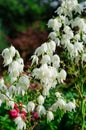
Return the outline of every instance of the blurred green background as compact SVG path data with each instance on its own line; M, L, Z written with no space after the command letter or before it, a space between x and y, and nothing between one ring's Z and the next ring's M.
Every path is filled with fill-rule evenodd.
M51 0L0 0L0 50L4 49L7 45L8 47L8 42L9 42L8 38L10 37L11 38L17 37L17 32L20 31L27 30L28 27L31 26L34 21L40 21L39 29L42 30L40 29L45 29L46 25L46 24L48 20L53 14L54 10L57 8L58 4L58 0L57 1ZM37 27L38 25L36 24ZM34 26L35 28L35 25L33 25Z
M39 45L47 39L48 32L47 27L47 21L54 15L55 17L55 13L54 12L57 8L57 7L61 5L61 0L0 0L0 50L1 50L10 45L11 44L12 44L23 53L24 50L24 54L21 55L24 57L30 55L31 52L32 55L31 49L32 46L36 46L32 49L32 51ZM30 53L28 54L25 54L25 52L27 53L27 48L28 50L30 46ZM79 0L79 2L86 1L84 0ZM40 40L37 41L38 37ZM42 36L37 36L40 35ZM25 47L26 45L26 49ZM30 38L32 39L29 39ZM37 46L36 45L37 43Z

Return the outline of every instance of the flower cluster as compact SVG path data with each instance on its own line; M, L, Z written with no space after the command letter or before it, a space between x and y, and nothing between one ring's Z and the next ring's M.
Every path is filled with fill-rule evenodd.
M2 56L4 60L4 66L8 66L9 65L8 69L9 75L11 79L11 81L12 83L16 81L20 74L21 73L23 72L24 65L23 60L20 56L18 51L12 46L9 48L7 48L3 50L2 55Z
M73 109L75 112L76 104L75 106L75 101L71 102L71 101L67 103L66 102L63 98L62 100L62 97L60 93L58 92L54 93L56 94L57 100L51 107L50 109L54 112L57 111L58 107L60 110L64 110L66 112L67 111L72 112Z
M17 104L14 104L14 106L13 109L9 111L9 114L11 119L14 119L14 121L17 126L17 129L23 129L23 128L26 129L26 125L25 122L23 121L24 120L27 113L27 111L25 110L25 108L23 108L24 106L22 106L22 104L20 104L21 112L18 105ZM22 107L22 108L21 107Z
M69 16L70 18L73 17L72 11L73 13L73 10L76 14L77 13L81 14L81 12L83 9L83 8L80 4L79 5L77 0L75 0L71 1L73 0L66 1L68 0L62 0L62 4L61 7L60 7L55 11L60 15L64 14L65 16Z
M86 51L84 45L85 47L86 41L86 23L84 19L85 18L80 17L80 15L83 11L84 7L82 5L78 4L78 1L76 0L72 0L66 1L68 0L63 0L62 3L61 7L58 8L56 12L58 13L58 16L55 18L49 20L48 25L49 28L52 28L53 32L52 31L49 35L49 37L55 41L58 46L62 46L67 49L67 50L69 53L72 59L74 59L78 57L82 52L82 57L86 54L85 51ZM83 61L83 58L82 59Z
M36 69L36 67L33 69L32 76L36 78L34 79L39 79L43 87L43 95L45 96L49 95L49 91L50 89L55 87L58 82L60 83L64 83L63 82L66 78L67 75L65 70L63 69L60 68L60 63L60 59L59 55L55 54L54 53L56 49L56 43L52 40L43 44L38 48L36 50L33 56L32 57L32 64L39 63L40 67L37 67ZM60 70L59 72L59 67L60 69Z

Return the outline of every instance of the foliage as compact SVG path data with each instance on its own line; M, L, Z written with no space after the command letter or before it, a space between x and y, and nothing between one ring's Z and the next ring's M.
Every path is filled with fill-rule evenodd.
M40 21L44 20L44 21L50 18L51 14L52 15L53 10L52 6L51 8L49 3L44 4L46 3L42 3L41 5L41 1L37 0L13 0L15 1L11 0L7 1L9 0L4 1L6 0L0 0L0 10L1 8L0 14L0 18L2 19L4 27L9 31L12 31L17 30L17 26L26 26L35 20L40 20Z
M85 2L85 0L77 0L80 2Z
M6 32L4 28L3 29L2 20L0 18L0 51L7 47L8 47L8 46L6 39L6 35L5 37Z

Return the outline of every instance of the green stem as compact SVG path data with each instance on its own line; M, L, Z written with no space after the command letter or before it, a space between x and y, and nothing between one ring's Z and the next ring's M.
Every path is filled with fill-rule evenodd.
M84 77L83 71L84 72L83 64L81 62L80 74L81 76L80 77L81 85L80 89L81 87L81 111L82 121L81 126L82 124L81 128L83 128L80 130L85 130L85 107L84 94L84 79L83 81Z
M84 99L83 95L84 91L83 84L81 86L81 91L82 95L81 100L81 107L82 119L82 130L85 130L84 126L85 128L85 110Z

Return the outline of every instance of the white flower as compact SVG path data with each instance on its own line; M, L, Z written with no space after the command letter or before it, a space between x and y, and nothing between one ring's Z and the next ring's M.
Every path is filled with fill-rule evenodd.
M19 116L18 117L14 119L14 121L17 126L17 130L21 130L26 129L26 125L22 118Z
M66 104L66 109L65 107L66 111L70 111L70 113L73 109L74 111L76 107L75 104L76 103L70 102Z
M48 37L52 39L53 41L57 36L56 32L51 32Z
M62 25L58 20L57 18L53 19L50 19L48 22L48 27L53 29L55 31L59 31L59 30Z
M67 48L67 47L70 43L70 39L67 38L69 38L68 35L64 34L63 35L61 40L61 44L64 45L65 48Z
M44 96L48 96L49 94L49 88L45 87L44 86L42 93Z
M5 66L9 65L12 61L14 56L15 56L16 51L14 47L12 46L9 48L4 49L2 53L2 57L4 58L4 66Z
M44 90L43 91L43 96L45 92L46 95L48 93L50 88L52 87L56 87L55 86L57 83L57 78L58 74L57 73L57 69L54 67L48 66L47 64L43 64L40 68L36 68L34 69L32 74L35 78L40 80L40 81L43 86ZM46 91L45 87L46 89L46 85L48 89L46 90L48 90L46 93Z
M23 75L19 78L19 82L18 83L22 86L24 86L29 87L30 83L29 77L28 76L24 74L25 75Z
M6 66L10 64L11 62L12 64L12 57L9 56L9 59L8 57L4 58L4 63L3 61L4 66Z
M42 116L40 115L45 115L46 113L45 107L41 105L38 105L38 107L36 109L39 115Z
M64 29L64 31L67 35L68 39L74 38L73 37L73 32L69 26L65 26Z
M80 34L79 33L75 35L74 37L78 42L80 39Z
M83 11L83 7L79 4L77 4L74 9L76 13L82 14L80 13Z
M62 22L64 25L68 25L69 23L69 21L67 17L62 15L59 16L62 21Z
M55 42L51 40L51 41L47 43L48 48L48 52L47 53L51 55L54 51L55 53L56 47L56 43Z
M56 111L58 108L58 104L56 102L51 106L50 110L52 110L53 112L57 112Z
M19 68L20 70L19 66L20 67L18 62L17 61L13 61L9 66L8 71L10 76L11 74L11 77L15 77L19 76Z
M23 59L22 58L18 58L18 59L14 61L9 65L8 69L9 75L11 79L11 81L12 83L17 80L17 78L22 71L23 73L24 64L23 63Z
M30 81L28 76L24 74L25 75L22 75L19 79L18 83L16 85L17 90L18 94L22 94L24 97L24 95L28 88L30 84Z
M57 107L57 108L62 109L64 110L66 105L66 102L62 99L59 98L57 102L56 101Z
M10 78L11 83L15 83L13 82L17 81L17 77L15 77L11 76L11 73L10 75L11 79Z
M32 76L33 76L37 79L39 79L40 69L39 68L35 68L34 70L33 68Z
M9 101L13 101L12 96L11 97L8 91L6 91L5 94L1 94L1 98L4 103L5 101L7 105ZM13 107L13 102L10 102L10 106Z
M59 98L61 97L61 93L57 92L55 92L56 97Z
M39 47L36 49L35 54L36 55L38 56L46 54L50 55L54 52L55 52L56 47L56 43L52 40L51 41L43 44Z
M38 102L41 106L44 102L44 98L41 94L37 99Z
M84 34L83 33L82 38L86 45L86 34Z
M47 64L43 64L40 68L40 72L39 75L40 79L44 79L48 77L49 74L50 76L50 72Z
M85 27L86 25L83 18L77 17L76 17L74 21L71 21L72 28L73 27L74 27L78 26L80 30L85 31Z
M19 64L19 73L23 72L24 66L24 62L22 58L17 58L16 60Z
M7 88L7 86L5 85L3 77L1 77L0 80L0 90L4 92L6 92Z
M76 42L74 45L74 49L75 49L79 52L81 53L83 50L83 46L82 42Z
M72 31L70 27L66 25L64 28L64 32L68 34L71 30Z
M49 28L54 26L54 19L50 19L48 22L48 26Z
M4 80L2 76L0 79L0 86L3 86L4 84Z
M86 53L85 53L83 54L82 55L82 63L83 61L86 62Z
M45 43L43 44L35 50L35 55L39 56L45 54L47 52L48 46L47 48L47 43Z
M66 78L67 74L65 70L63 68L60 72L59 74L58 72L58 79L59 83L62 82L63 84L63 82Z
M13 110L14 106L14 101L8 101L6 105L12 108Z
M8 90L10 94L10 95L15 94L16 94L17 90L16 86L12 85L11 85Z
M45 85L45 82L48 87L48 83L49 84L54 81L55 81L55 80L57 77L57 71L54 67L50 67L50 65L48 68L47 64L43 64L40 69L40 70L39 76L41 80Z
M57 46L60 46L60 42L59 38L55 38L55 40L54 40Z
M16 59L16 60L19 64L24 65L24 62L22 58L20 57Z
M61 15L62 14L66 15L67 16L72 17L72 11L76 11L74 12L78 13L76 12L81 13L82 9L78 3L78 1L76 0L67 0L69 1L65 0L61 2L63 3L62 4L61 7L58 8L57 13Z
M74 45L71 43L69 43L67 47L68 50L70 54L73 52L74 52Z
M65 0L63 1L62 2L61 7L60 7L55 11L60 15L65 14L63 15L68 16L72 18L72 11L75 11L80 13L80 8L79 11L75 10L77 5L78 7L79 5L77 1L78 0Z
M52 112L53 111L48 111L47 114L47 121L49 122L53 120L54 120L54 116Z
M51 59L52 59L53 66L56 68L59 68L60 64L60 57L56 54L54 55L53 55Z
M32 61L31 65L35 64L34 63L38 64L38 56L34 55L31 56Z
M27 110L28 112L32 112L35 108L35 106L34 102L30 101L29 103L28 101Z
M5 49L4 49L2 53L2 57L4 58L4 66L5 66L9 65L12 61L12 57L10 56L10 52L8 48L7 48Z
M69 43L67 47L69 53L71 57L72 58L76 58L79 54L79 53L83 52L83 43L81 42L75 42L75 44Z
M7 56L8 58L9 54L9 49L7 48L5 49L4 49L2 53L2 57L5 58Z
M51 63L51 59L49 55L43 55L41 62L43 64L50 64Z
M12 58L15 56L16 50L12 45L9 49L10 55Z
M74 45L71 43L69 43L67 47L69 53L71 57L72 58L76 57L78 54L77 50L74 49Z
M43 64L40 69L41 75L44 79L52 76L52 75L54 73L50 72L50 68L46 65L48 64Z

